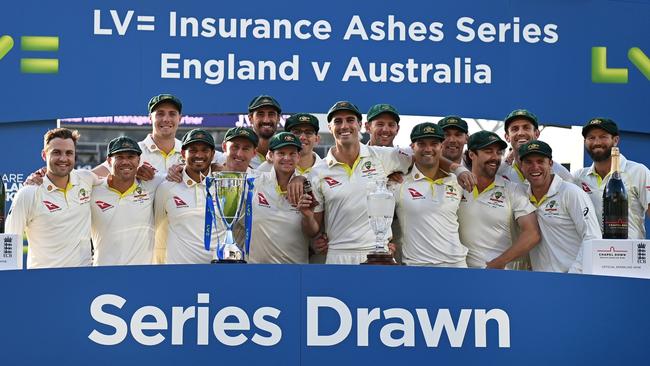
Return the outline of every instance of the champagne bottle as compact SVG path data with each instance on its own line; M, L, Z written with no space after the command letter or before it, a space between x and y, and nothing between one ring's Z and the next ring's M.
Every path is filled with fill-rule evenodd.
M5 213L6 195L6 191L4 182L1 178L1 174L0 176L0 234L4 233L5 231Z
M612 147L610 178L603 192L603 239L628 239L628 203L627 194L620 173L620 153L618 147Z

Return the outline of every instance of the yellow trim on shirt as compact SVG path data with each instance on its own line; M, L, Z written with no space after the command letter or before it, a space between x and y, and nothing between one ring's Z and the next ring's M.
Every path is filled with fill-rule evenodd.
M538 202L535 196L533 195L531 195L530 198L530 202L536 206L534 207L539 207L547 198L547 196L545 194Z
M123 193L109 186L108 185L108 190L117 194L119 197L121 199L128 195L132 193L137 189L138 186L135 182Z
M73 186L71 182L68 182L65 188L58 188L57 186L57 190L61 191L64 195L64 197L67 201L67 194L69 190L73 188Z
M474 199L478 198L479 195L494 188L495 188L495 184L493 181L491 184L487 186L484 190L479 193L477 187L478 186L474 186L472 191Z
M308 167L304 169L303 169L298 166L296 166L296 169L300 175L303 175L309 173L312 169L312 167Z
M275 188L276 192L280 195L286 195L287 193L286 189L285 191L282 190L280 185L278 184L276 184Z
M341 165L347 173L350 178L352 176L354 171L358 165L361 159L361 156L359 155L354 162L352 167L351 168L348 164L340 162L337 162L337 164Z
M524 182L526 180L523 174L520 170L516 162L513 162L513 168L516 172L521 182Z
M173 148L168 152L170 153L165 153L164 151L159 149L160 152L163 157L163 158L167 159L168 157L172 156L176 153L175 148Z

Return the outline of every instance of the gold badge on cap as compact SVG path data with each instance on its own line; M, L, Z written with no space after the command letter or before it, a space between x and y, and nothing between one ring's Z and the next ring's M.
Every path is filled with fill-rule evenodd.
M435 128L430 126L428 126L423 129L424 134L425 133L435 133Z
M595 124L599 124L603 122L599 119L594 119L589 122L590 125Z
M285 135L284 138L285 141L294 141L294 137L291 135Z
M537 149L541 146L540 145L535 143L532 144L528 146L528 150Z
M382 105L381 110L388 110L390 107L387 105Z
M205 138L205 135L202 133L200 133L196 135L195 138Z
M300 116L299 119L299 121L303 122L307 122L310 121L310 117L308 116Z
M239 135L244 136L249 136L249 132L246 130L241 130L239 133Z

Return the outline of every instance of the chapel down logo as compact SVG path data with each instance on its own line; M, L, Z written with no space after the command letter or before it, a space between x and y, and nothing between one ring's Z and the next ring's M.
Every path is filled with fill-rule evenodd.
M20 72L30 74L57 74L59 70L59 61L57 58L28 57L24 58L20 58ZM32 52L57 52L59 49L59 37L53 36L20 36L20 45L21 51L29 52L30 57ZM14 48L15 42L13 38L9 35L2 35L0 38L0 61ZM41 53L35 55L41 56Z

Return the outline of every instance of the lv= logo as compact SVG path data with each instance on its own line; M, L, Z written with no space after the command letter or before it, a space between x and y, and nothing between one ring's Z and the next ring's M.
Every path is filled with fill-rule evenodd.
M613 83L624 84L628 83L628 68L609 68L607 65L607 47L592 47L591 77L593 83ZM634 47L629 49L627 57L645 77L650 81L650 59L639 47Z
M20 58L20 69L21 73L34 74L57 74L59 70L59 60L55 58ZM59 50L59 37L49 36L21 36L20 41L22 51L33 52L55 52ZM0 38L0 61L14 48L14 39L8 35L2 35Z

